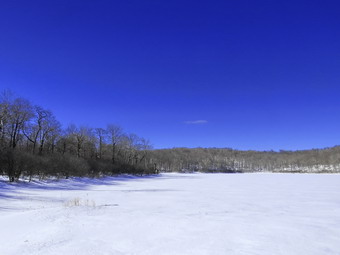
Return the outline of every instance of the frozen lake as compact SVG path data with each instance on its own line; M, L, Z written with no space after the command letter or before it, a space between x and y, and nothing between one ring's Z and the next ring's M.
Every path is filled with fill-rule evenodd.
M0 255L22 254L47 255L53 254L92 255L118 254L155 255L165 254L184 255L216 254L301 255L340 254L340 175L296 174L163 174L158 176L141 178L129 177L94 179L81 178L56 182L10 184L0 181Z

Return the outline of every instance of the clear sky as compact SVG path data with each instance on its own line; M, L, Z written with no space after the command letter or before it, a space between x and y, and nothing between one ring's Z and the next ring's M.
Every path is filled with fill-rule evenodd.
M94 127L105 127L108 122L121 125L125 130L149 139L155 148L184 147L230 147L238 149L255 149L264 150L320 148L340 144L340 1L245 1L241 0L229 1L174 1L85 0L17 1L0 2L0 89L10 89L17 94L53 111L64 126L72 123Z

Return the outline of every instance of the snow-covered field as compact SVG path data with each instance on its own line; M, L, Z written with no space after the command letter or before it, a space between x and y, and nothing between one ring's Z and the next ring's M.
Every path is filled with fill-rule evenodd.
M124 177L95 180L87 179L74 179L57 182L8 184L0 180L0 255L21 254L48 255L52 254L75 255L135 254L140 255L152 254L159 255L168 254L185 255L215 254L306 255L340 254L340 175L292 174L164 174L157 176L142 178Z

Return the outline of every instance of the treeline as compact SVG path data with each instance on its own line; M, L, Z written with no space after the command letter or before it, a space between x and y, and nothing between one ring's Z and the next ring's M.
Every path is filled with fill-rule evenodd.
M71 125L64 129L50 110L45 109L40 106L33 105L26 99L12 96L11 93L4 91L0 98L0 174L8 177L11 182L15 181L22 177L27 178L38 177L42 179L46 177L68 178L70 176L86 176L97 177L103 175L131 174L140 175L174 171L181 172L259 172L263 171L274 172L340 172L340 145L332 148L294 151L242 151L226 148L222 149L218 148L181 148L152 150L149 141L132 134L126 134L119 126L110 124L105 128L94 128Z
M223 149L217 148L197 148L193 149L183 148L156 150L152 152L152 156L159 170L164 171L195 172L193 171L206 172L260 172L264 171L269 172L309 172L320 173L327 172L331 173L336 172L340 172L340 146L330 148L295 151L245 151L235 150L227 148Z
M64 129L51 111L47 110L40 106L33 105L26 99L13 96L10 92L6 91L1 94L0 101L0 175L6 175L12 183L22 177L30 178L37 176L42 179L47 176L55 176L59 178L67 178L71 176L93 176L122 174L122 173L143 175L157 172L155 166L150 157L150 151L151 147L148 141L133 134L125 134L120 126L110 124L105 128L80 127L72 125Z

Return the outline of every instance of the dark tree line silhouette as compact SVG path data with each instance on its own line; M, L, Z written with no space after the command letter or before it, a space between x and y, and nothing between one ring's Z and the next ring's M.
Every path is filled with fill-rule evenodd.
M67 178L71 176L88 176L97 177L102 175L131 174L140 175L174 171L185 172L254 172L259 171L282 172L340 172L340 147L297 151L242 151L226 148L222 149L216 148L180 148L153 150L148 140L141 138L134 134L127 134L119 126L110 124L105 128L93 128L82 126L70 125L64 130L52 112L39 106L33 105L26 99L13 96L9 91L4 91L0 98L0 174L8 177L11 182L15 181L22 177L28 178L37 177L41 179L48 177Z
M73 176L87 176L112 175L125 173L138 175L155 173L156 169L149 156L151 147L148 141L133 134L124 133L121 127L111 124L104 128L94 128L71 125L64 130L51 111L45 109L39 106L32 105L27 99L16 97L6 90L0 97L0 175L7 175L10 181L15 181L22 177L30 178L37 176L42 179L47 176L55 176L59 178Z

